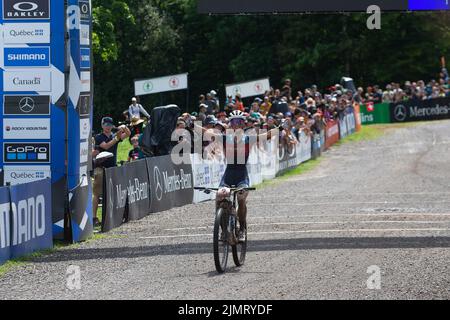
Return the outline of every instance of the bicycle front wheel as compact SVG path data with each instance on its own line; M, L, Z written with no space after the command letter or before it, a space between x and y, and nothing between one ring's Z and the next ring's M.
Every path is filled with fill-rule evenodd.
M245 241L237 243L237 244L232 246L232 249L233 259L236 266L239 267L243 265L245 261L247 246L247 231L245 231ZM238 237L238 232L236 232L236 237ZM237 231L240 228L236 228Z
M214 258L216 269L219 273L223 273L226 269L229 251L228 235L227 228L227 223L224 222L226 214L222 208L219 208L216 214L213 235L213 246Z

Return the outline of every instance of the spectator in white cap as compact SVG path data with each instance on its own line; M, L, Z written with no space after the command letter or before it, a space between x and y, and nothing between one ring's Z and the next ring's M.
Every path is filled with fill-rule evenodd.
M211 90L210 93L211 96L213 101L215 101L217 107L216 110L219 111L220 109L220 105L219 100L217 96L217 92L215 90Z
M129 120L138 119L142 118L141 117L141 114L148 119L151 117L141 104L138 104L137 101L136 97L133 97L131 101L132 101L132 103L129 107L128 110Z

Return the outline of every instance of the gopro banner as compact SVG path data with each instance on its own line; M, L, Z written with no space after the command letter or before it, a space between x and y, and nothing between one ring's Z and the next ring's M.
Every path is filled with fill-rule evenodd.
M450 119L450 98L435 98L437 99L425 100L412 100L404 102L393 104L390 105L390 113L392 122L426 121L433 120Z
M161 156L163 157L146 158L150 185L151 185L151 197L150 212L159 212L171 209L171 208L193 203L193 181L192 164L187 164L175 165L169 156Z

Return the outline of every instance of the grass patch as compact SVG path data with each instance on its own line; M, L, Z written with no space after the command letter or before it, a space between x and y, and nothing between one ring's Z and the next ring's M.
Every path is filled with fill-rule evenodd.
M338 141L335 145L335 146L339 146L346 143L351 142L367 141L374 140L379 138L384 134L384 130L377 125L373 126L363 126L361 130L361 131L355 133L346 137L343 139Z

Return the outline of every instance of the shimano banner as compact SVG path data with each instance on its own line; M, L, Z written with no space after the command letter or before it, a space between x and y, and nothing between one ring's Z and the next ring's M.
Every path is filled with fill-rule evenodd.
M160 157L148 158L146 159L147 163L149 179L151 186L151 199L150 212L159 212L171 209L171 208L193 203L193 180L192 165L188 164L174 165L169 155Z
M36 182L26 184L22 184L10 187L11 213L10 226L11 224L11 258L15 258L32 253L35 251L53 247L52 228L52 205L51 184L49 179Z
M433 120L450 119L450 98L435 98L437 99L425 100L412 100L404 102L393 104L390 105L390 109L391 117L392 122L399 122L422 121Z
M5 262L11 258L11 225L10 203L9 188L5 187L0 187L0 265Z

